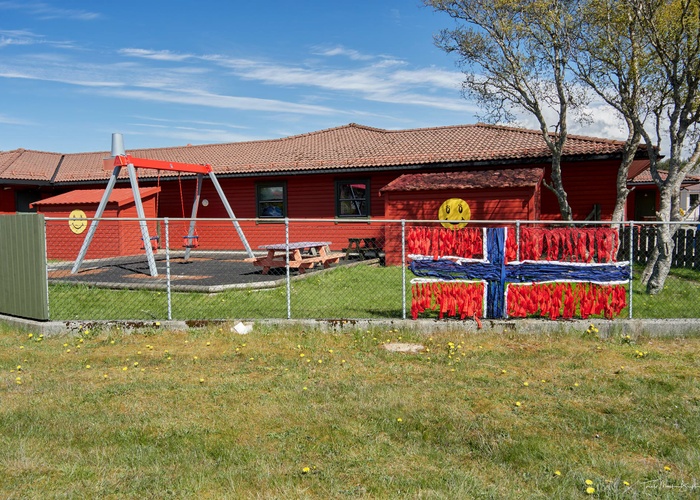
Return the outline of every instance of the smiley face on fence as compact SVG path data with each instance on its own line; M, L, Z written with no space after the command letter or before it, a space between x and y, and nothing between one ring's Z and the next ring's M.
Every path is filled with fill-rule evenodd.
M72 232L76 234L81 234L86 229L87 225L86 214L82 210L76 209L71 212L69 216L69 227Z
M451 221L469 221L471 216L470 208L466 201L458 198L450 198L442 203L439 209L438 216L438 220ZM441 222L442 226L446 228L455 230L464 228L467 224L467 222L461 222L457 223L449 222Z

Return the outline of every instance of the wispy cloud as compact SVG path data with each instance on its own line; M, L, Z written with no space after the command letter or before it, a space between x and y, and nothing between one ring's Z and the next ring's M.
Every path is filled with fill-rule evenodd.
M220 128L194 127L171 125L146 124L142 123L133 123L128 125L129 129L129 135L142 135L150 137L154 136L164 138L171 139L178 142L199 143L211 143L234 142L257 140L263 138L253 135L243 134Z
M43 2L28 2L0 1L0 10L14 10L27 12L29 14L43 20L58 19L66 19L87 21L98 20L101 16L99 13L87 11L82 9L68 9L55 7Z
M317 46L312 48L312 54L329 57L340 56L346 57L352 60L359 61L363 61L376 59L378 57L373 55L363 54L356 50L346 48L342 46L328 47Z
M0 114L0 123L4 124L13 125L20 125L25 126L32 125L32 122L22 119L12 117L6 115Z
M180 54L174 53L168 50L162 50L158 51L134 48L125 48L119 50L118 53L125 56L132 57L163 61L172 61L177 62L192 58L194 56L187 54Z
M300 104L279 100L225 95L193 90L182 89L178 91L170 90L159 90L123 88L119 89L100 89L100 94L132 99L202 106L223 109L235 109L249 111L258 111L292 113L318 115L340 114L342 111L323 106Z

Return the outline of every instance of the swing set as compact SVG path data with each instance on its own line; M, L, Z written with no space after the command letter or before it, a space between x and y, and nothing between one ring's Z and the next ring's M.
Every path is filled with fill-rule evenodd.
M150 237L138 186L137 168L155 169L159 171L158 179L160 180L160 171L169 171L178 172L182 210L184 219L184 202L180 174L185 173L197 174L196 190L187 234L183 238L185 250L185 260L189 259L189 255L192 248L197 248L199 243L199 237L196 233L196 224L197 210L200 202L203 179L205 175L209 176L228 214L249 257L253 259L254 255L219 183L210 164L192 164L132 157L125 153L122 134L114 133L112 137L112 145L111 156L103 161L105 169L112 171L109 181L82 245L71 272L75 274L79 271L104 211L121 169L126 166L133 194L143 242L151 242L158 237ZM143 244L149 266L150 276L158 276L153 250L153 244Z

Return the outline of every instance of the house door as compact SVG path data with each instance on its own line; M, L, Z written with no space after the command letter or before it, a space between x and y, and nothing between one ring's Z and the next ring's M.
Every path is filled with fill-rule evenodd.
M649 190L636 190L634 200L634 221L655 220L656 204L656 192Z

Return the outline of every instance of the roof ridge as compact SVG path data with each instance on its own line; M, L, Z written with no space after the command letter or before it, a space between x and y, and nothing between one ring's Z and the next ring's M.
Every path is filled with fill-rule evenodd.
M491 128L527 134L541 135L541 131L539 130L527 128L521 128L516 126L482 123L484 122L479 122L474 125L486 128ZM621 144L626 142L622 140L610 139L587 135L567 133L567 139L571 138L579 140L598 143ZM550 131L549 136L557 136L561 134Z

